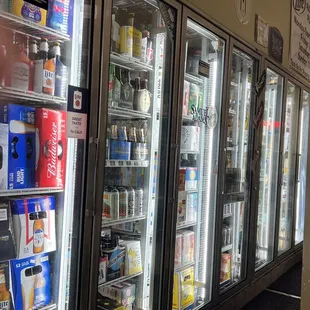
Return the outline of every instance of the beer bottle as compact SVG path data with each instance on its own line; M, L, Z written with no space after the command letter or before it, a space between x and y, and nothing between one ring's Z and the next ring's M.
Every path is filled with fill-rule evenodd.
M38 54L37 46L37 42L36 40L32 40L30 43L29 53L29 57L31 61L35 61L37 58L37 52Z
M53 47L53 54L55 58L56 71L55 74L55 91L54 95L56 96L65 98L66 97L67 81L67 69L66 67L61 60L61 54L60 45L59 43L55 43Z
M44 250L44 223L43 219L46 218L46 212L42 211L41 212L40 205L36 205L36 212L32 213L28 216L31 218L29 219L34 221L33 226L33 253L38 254L38 253L42 253Z
M9 291L7 289L5 275L5 273L3 269L0 269L0 309L7 310L11 309L10 308L11 299L11 295Z

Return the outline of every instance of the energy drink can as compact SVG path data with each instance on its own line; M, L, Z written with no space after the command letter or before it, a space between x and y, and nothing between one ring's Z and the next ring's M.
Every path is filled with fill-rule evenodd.
M108 220L114 219L118 219L119 217L119 193L117 189L106 186L104 190L103 205L103 210L102 217L105 219L110 219Z
M128 195L128 216L130 217L135 216L135 191L132 187L128 187L127 189Z
M136 189L135 192L135 215L138 216L142 216L143 214L143 190L141 189Z
M127 218L128 216L128 192L125 187L120 187L118 188L119 192L119 218Z

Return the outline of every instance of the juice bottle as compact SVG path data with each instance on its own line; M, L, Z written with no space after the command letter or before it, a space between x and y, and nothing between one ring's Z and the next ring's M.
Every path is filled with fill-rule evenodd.
M11 87L18 88L18 89L27 91L30 90L30 80L31 62L28 56L28 44L29 40L28 37L23 37L19 34L15 33L13 41L14 47L11 68L11 84L10 82Z

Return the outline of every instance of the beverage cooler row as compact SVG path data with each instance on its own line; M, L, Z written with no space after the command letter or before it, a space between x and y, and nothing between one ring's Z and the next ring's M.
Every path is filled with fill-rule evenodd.
M11 1L0 1L0 288L0 309L83 309L124 310L173 309L180 310L211 309L262 272L279 262L283 253L288 253L301 246L303 238L310 92L308 88L275 65L184 6L174 1L137 0L75 1Z

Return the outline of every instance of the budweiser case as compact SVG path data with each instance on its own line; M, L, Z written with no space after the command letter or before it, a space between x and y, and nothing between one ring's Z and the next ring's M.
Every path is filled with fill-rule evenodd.
M52 196L37 196L35 197L23 197L10 200L9 201L12 210L13 218L13 224L17 247L17 257L22 258L31 256L37 254L54 251L56 250L55 219L55 198Z
M36 138L37 156L36 160L37 164L36 167L36 187L58 187L63 188L65 181L66 155L67 146L66 137L66 113L62 111L58 111L42 108L36 110Z

